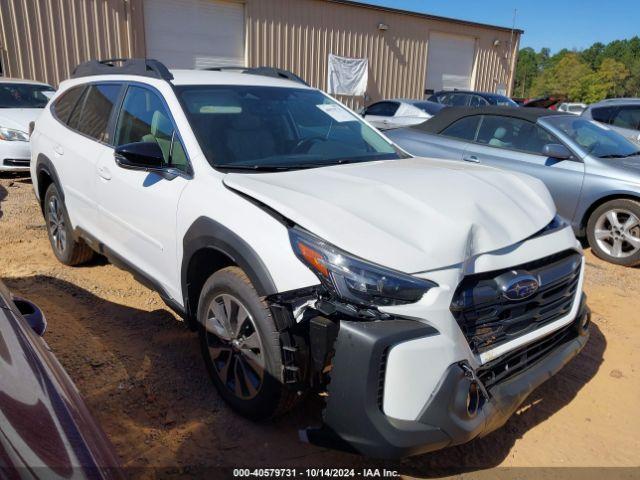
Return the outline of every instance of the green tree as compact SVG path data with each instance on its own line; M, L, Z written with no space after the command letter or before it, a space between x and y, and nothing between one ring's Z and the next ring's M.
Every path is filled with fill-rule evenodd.
M515 75L515 86L514 90L515 94L522 97L526 97L528 95L534 80L538 75L539 71L538 58L538 54L531 48L525 48L519 51Z
M584 96L587 85L585 80L592 72L586 63L580 60L579 55L573 52L567 52L559 60L555 61L553 65L543 71L535 80L532 89L532 94L536 96L559 94L567 96L571 100L581 100Z
M594 103L607 98L614 97L618 97L624 94L625 81L629 75L629 71L624 64L611 58L604 58L598 70L585 77L586 85L581 99L587 103Z

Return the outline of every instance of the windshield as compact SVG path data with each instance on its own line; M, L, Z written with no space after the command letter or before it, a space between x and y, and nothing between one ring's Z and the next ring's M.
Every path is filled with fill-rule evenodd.
M556 128L569 137L583 149L585 153L601 158L622 158L640 154L639 147L608 127L592 121L581 118L576 118L572 116L555 116L551 117L546 117L543 121Z
M45 85L10 83L0 83L0 108L44 108L55 91L52 87Z
M485 94L484 97L489 103L493 105L503 106L516 107L520 106L515 102L509 98L501 95L493 94Z
M181 86L176 89L192 128L207 159L212 166L225 169L272 170L316 167L334 164L399 158L403 155L398 151L375 130L369 127L341 105L317 90L290 88L249 86Z

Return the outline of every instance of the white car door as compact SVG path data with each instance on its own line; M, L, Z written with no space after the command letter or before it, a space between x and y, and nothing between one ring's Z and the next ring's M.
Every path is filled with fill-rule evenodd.
M365 109L363 117L374 126L379 129L384 130L384 129L393 128L393 122L394 116L399 107L399 103L391 101L383 101L371 105Z
M116 148L121 145L139 142L155 142L160 146L167 166L172 166L182 174L168 176L147 171L124 168L116 163L115 150L100 159L97 175L98 208L101 225L101 239L119 258L141 273L174 300L180 300L176 231L176 216L179 199L190 178L188 161L167 106L160 94L151 87L131 84L127 88L115 126L114 143Z
M54 106L53 113L61 123L52 123L52 130L45 132L52 147L53 161L64 190L65 202L70 219L74 227L79 227L93 235L98 227L97 216L97 203L95 194L96 174L96 165L103 156L113 151L108 144L108 127L114 105L117 101L123 84L117 83L100 83L73 88L66 92Z

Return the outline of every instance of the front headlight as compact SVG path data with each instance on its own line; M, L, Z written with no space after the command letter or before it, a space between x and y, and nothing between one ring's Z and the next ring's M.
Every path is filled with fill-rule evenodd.
M293 250L298 258L313 271L330 293L348 302L365 306L383 306L404 304L416 302L430 289L438 284L400 272L388 269L355 257L341 250L310 233L298 228L290 228L289 235Z
M11 141L25 141L25 142L29 141L29 137L27 133L19 130L4 127L0 127L0 140Z

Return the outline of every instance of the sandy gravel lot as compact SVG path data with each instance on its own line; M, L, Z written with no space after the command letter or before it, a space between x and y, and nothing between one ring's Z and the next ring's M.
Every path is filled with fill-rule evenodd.
M0 177L0 275L11 290L41 305L50 323L45 337L112 440L126 467L157 467L131 470L139 477L153 476L159 473L194 473L206 466L384 466L418 477L480 471L494 467L579 467L640 466L640 364L640 269L627 269L606 264L587 252L586 290L593 313L591 339L584 351L556 376L537 389L504 428L472 443L398 462L376 462L299 443L296 430L305 426L318 407L318 401L309 400L287 417L265 424L255 424L236 416L223 403L208 380L195 337L156 295L135 281L132 276L100 259L78 269L59 265L50 250L42 218L27 177L5 175ZM640 469L625 470L625 478L636 477Z

